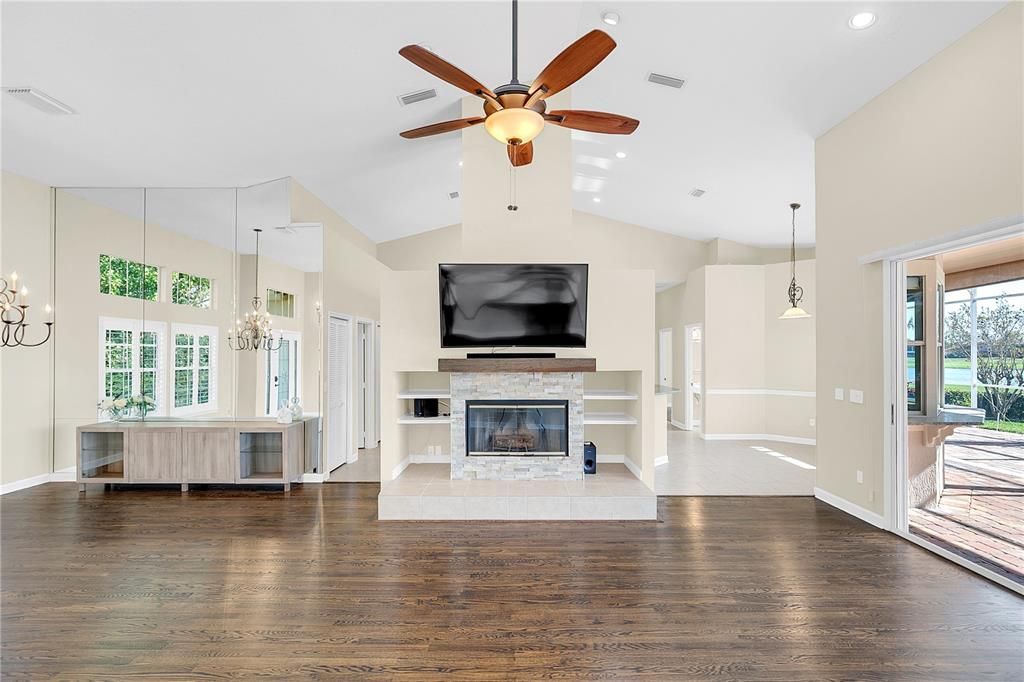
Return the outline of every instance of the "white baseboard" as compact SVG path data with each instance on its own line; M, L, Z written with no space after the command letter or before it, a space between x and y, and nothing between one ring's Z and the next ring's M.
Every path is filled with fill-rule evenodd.
M616 463L622 464L625 460L625 454L604 454L598 453L597 458L598 464L605 463L611 464Z
M75 465L50 473L46 473L0 485L0 495L21 490L51 482L73 482L77 480L77 473Z
M775 434L711 434L701 433L701 438L705 440L755 440L781 442L806 445L816 445L816 439L810 438L793 437Z
M818 499L830 505L881 529L885 529L885 523L882 516L864 508L843 498L839 497L820 488L814 487L814 496Z
M633 473L635 477L642 480L642 473L639 467L635 464L628 458L624 458L623 463L630 472Z
M25 489L50 482L52 474L47 473L1 485L0 486L0 494L5 494Z
M304 473L300 479L302 483L324 483L327 479L327 474L323 473Z
M655 467L664 465L669 463L669 459L666 454L665 456L656 457L654 461L654 465Z
M392 469L391 476L392 480L398 478L405 469L409 466L411 458L407 457L402 460Z
M682 430L691 430L685 424L674 419L668 421L670 424L675 427Z
M446 454L436 454L432 455L428 454L410 454L408 458L410 464L428 464L433 463L448 464L452 461L450 455Z

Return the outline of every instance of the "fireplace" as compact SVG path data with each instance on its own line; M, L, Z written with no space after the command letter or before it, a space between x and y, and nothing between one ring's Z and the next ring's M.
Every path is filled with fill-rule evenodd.
M466 454L471 457L484 456L498 456L569 457L569 405L567 400L466 400Z

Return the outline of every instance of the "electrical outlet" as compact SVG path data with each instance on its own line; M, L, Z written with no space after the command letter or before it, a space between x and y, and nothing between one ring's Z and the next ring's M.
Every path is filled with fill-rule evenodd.
M863 404L863 391L855 389L850 389L849 396L850 402L858 404Z
M834 394L835 400L841 401L844 400L844 389L838 387L834 389Z
M856 479L858 484L862 484L863 482L863 473L861 470L857 470L856 475Z
M816 422L815 418L810 418L809 421L809 425L810 427L814 427L816 426Z

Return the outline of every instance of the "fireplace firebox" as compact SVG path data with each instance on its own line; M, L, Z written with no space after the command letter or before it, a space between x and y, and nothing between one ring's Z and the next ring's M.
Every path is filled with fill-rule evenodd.
M569 455L568 432L568 400L466 400L466 443L468 456L533 456L552 457Z

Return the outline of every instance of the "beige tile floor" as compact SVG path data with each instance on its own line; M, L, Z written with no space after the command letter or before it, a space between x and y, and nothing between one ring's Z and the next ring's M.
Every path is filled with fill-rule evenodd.
M344 464L330 472L328 482L334 483L339 482L380 482L380 453L379 448L363 449L358 450L359 457L356 462Z
M668 463L657 467L655 473L655 490L658 495L788 495L796 496L813 495L816 458L816 450L814 446L764 441L704 441L696 431L683 431L670 426Z
M383 485L379 498L379 518L383 520L485 519L506 520L589 520L607 519L630 520L657 519L657 502L655 494L621 464L604 464L597 474L580 481L500 481L450 480L450 466L446 464L412 464L398 478Z

